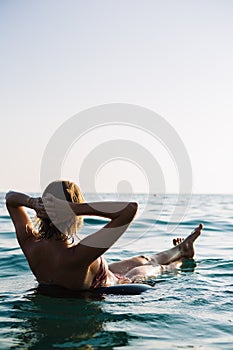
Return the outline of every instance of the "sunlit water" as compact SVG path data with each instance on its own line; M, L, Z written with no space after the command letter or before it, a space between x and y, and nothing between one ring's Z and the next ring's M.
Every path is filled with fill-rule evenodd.
M89 297L71 298L59 298L40 295L34 291L37 284L17 243L13 226L4 205L4 194L0 195L0 318L1 322L0 345L1 349L137 349L233 349L233 314L232 310L233 274L232 234L233 224L233 196L215 195L195 195L184 218L178 226L180 219L172 216L176 200L174 195L167 196L163 209L161 205L163 201L162 196L135 196L142 209L148 200L148 206L145 212L140 212L133 223L117 245L104 255L109 262L139 254L149 254L169 248L174 237L185 236L202 221L205 227L202 235L196 243L195 269L187 268L168 275L159 277L155 282L154 288L139 295L131 296L108 295L98 299ZM87 220L81 232L81 237L101 226L102 220ZM111 195L102 195L102 199L116 199ZM86 199L91 200L96 197L87 194ZM169 222L173 223L173 227L168 227Z

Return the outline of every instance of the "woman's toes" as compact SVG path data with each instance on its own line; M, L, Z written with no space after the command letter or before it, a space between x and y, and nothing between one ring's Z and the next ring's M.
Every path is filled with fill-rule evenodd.
M184 238L176 238L174 239L173 240L173 245L175 246L179 244L184 241Z

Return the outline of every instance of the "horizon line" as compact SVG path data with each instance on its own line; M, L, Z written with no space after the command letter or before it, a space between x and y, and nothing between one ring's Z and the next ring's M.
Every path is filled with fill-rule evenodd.
M194 192L188 193L170 192L159 192L155 193L137 192L130 193L128 192L84 192L84 191L81 193L89 195L90 194L108 194L123 194L128 195L126 194L140 195L138 194L145 195L154 195L152 196L161 195L204 195L233 195L233 193L229 192ZM35 191L31 190L29 191L19 191L17 192L26 193L33 193L38 194L42 192L38 191ZM5 191L1 189L0 188L0 193L6 193L10 190Z

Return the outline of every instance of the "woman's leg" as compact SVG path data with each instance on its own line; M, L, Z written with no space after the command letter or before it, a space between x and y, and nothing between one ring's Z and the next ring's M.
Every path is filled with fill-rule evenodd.
M135 257L127 259L114 263L108 265L109 270L114 273L122 275L124 275L129 271L137 267L150 264L150 258L148 258L144 256L135 256Z
M192 258L194 255L194 249L193 245L194 241L198 238L201 233L203 226L201 223L189 236L174 247L166 251L150 256L152 263L157 264L166 265L178 260L186 258Z
M135 268L142 267L142 266L146 269L152 269L146 266L155 266L157 270L157 265L168 265L176 261L179 261L184 258L192 258L194 254L193 244L200 234L203 227L201 223L185 240L177 239L175 243L179 243L174 247L166 251L150 256L151 257L139 256L135 257L118 262L109 264L109 270L114 273L125 275L131 270Z
M182 265L182 261L176 261L166 265L145 265L137 267L136 267L129 271L125 276L126 277L130 279L133 283L137 282L142 282L146 280L151 277L155 278L159 276L163 273L168 273L173 271L178 268Z

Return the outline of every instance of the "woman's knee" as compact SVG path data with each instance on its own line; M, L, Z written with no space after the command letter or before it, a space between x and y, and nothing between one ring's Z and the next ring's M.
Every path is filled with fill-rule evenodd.
M127 272L125 276L133 280L136 278L145 278L153 276L157 277L160 273L161 275L162 267L159 265L154 266L147 264L149 265L145 265L137 267L136 267Z

